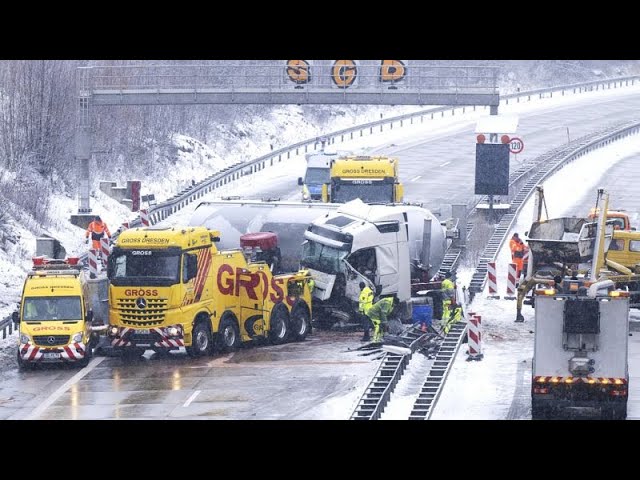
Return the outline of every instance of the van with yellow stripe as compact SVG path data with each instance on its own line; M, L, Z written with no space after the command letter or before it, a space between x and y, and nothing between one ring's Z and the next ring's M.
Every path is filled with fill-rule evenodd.
M294 340L304 340L311 329L311 294L309 290L309 276L307 272L279 275L272 275L271 266L264 261L248 261L243 250L219 251L215 244L219 239L219 232L202 227L189 226L165 228L151 227L126 230L118 238L109 259L108 272L109 282L109 327L107 331L113 347L129 356L140 356L149 348L161 354L184 346L189 355L198 356L218 351L232 351L243 342L266 340L276 344Z
M77 265L78 259L51 260L40 257L34 259L33 271L28 273L23 288L19 310L13 313L13 322L19 325L19 336L17 360L20 369L34 366L39 363L72 363L82 367L87 365L92 355L92 348L96 340L92 333L91 321L93 314L86 302L84 293L85 281L84 274Z

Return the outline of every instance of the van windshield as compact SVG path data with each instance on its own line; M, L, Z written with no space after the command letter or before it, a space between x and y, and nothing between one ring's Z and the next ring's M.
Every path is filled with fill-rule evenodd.
M330 182L330 172L329 168L307 168L305 178L305 182L307 185L312 184L322 184Z
M61 296L59 297L27 297L24 299L23 312L23 319L26 321L47 321L70 320L83 320L80 296Z

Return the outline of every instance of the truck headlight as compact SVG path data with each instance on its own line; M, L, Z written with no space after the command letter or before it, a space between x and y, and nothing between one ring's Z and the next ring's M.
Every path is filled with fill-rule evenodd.
M179 335L179 331L177 327L173 326L169 327L168 326L167 332L169 336L174 336L174 337Z
M111 326L109 330L109 334L112 336L117 336L117 335L119 331L118 327L114 326Z
M29 336L25 334L20 334L20 343L23 344L29 343L31 340Z
M73 343L77 343L81 342L83 338L83 334L81 332L79 333L75 333L77 334L73 335L72 340Z

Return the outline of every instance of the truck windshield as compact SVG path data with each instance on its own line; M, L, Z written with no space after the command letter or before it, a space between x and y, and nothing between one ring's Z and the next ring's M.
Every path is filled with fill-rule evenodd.
M110 278L111 283L116 286L169 286L179 283L180 261L181 255L176 252L145 250L122 251L114 252L109 260L112 267Z
M336 183L332 188L332 202L337 203L344 203L359 198L365 203L393 203L393 193L394 183L379 183L362 184L342 183Z
M46 321L69 320L83 320L80 296L59 296L57 297L27 297L24 299L23 314L24 321Z
M307 168L305 178L305 184L322 184L330 182L330 170L327 168Z
M306 268L311 268L329 274L337 274L343 271L342 261L349 252L341 250L312 241L308 241L303 244L303 250L302 265Z

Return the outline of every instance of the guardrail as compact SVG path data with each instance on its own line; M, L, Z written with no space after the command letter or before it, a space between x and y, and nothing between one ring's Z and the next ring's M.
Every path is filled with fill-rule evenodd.
M189 187L176 195L150 209L149 214L153 224L160 221L216 189L240 178L254 173L290 158L292 154L297 155L318 149L321 137L327 139L329 144L334 144L338 141L342 142L384 131L393 129L394 125L399 128L417 123L424 123L425 118L433 119L438 112L443 118L448 111L453 117L457 113L465 113L468 108L475 111L477 107L438 107L379 120L337 131L290 145L285 148L273 151L268 154L249 161L237 163L211 175L194 186ZM533 98L553 97L554 93L563 95L610 89L633 85L640 80L640 76L628 76L534 90L502 96L501 100L507 104L511 101L529 101ZM132 226L140 226L139 218L132 222Z
M0 321L0 328L2 331L2 339L6 339L7 335L7 330L10 336L13 332L13 322L11 317L8 317Z

